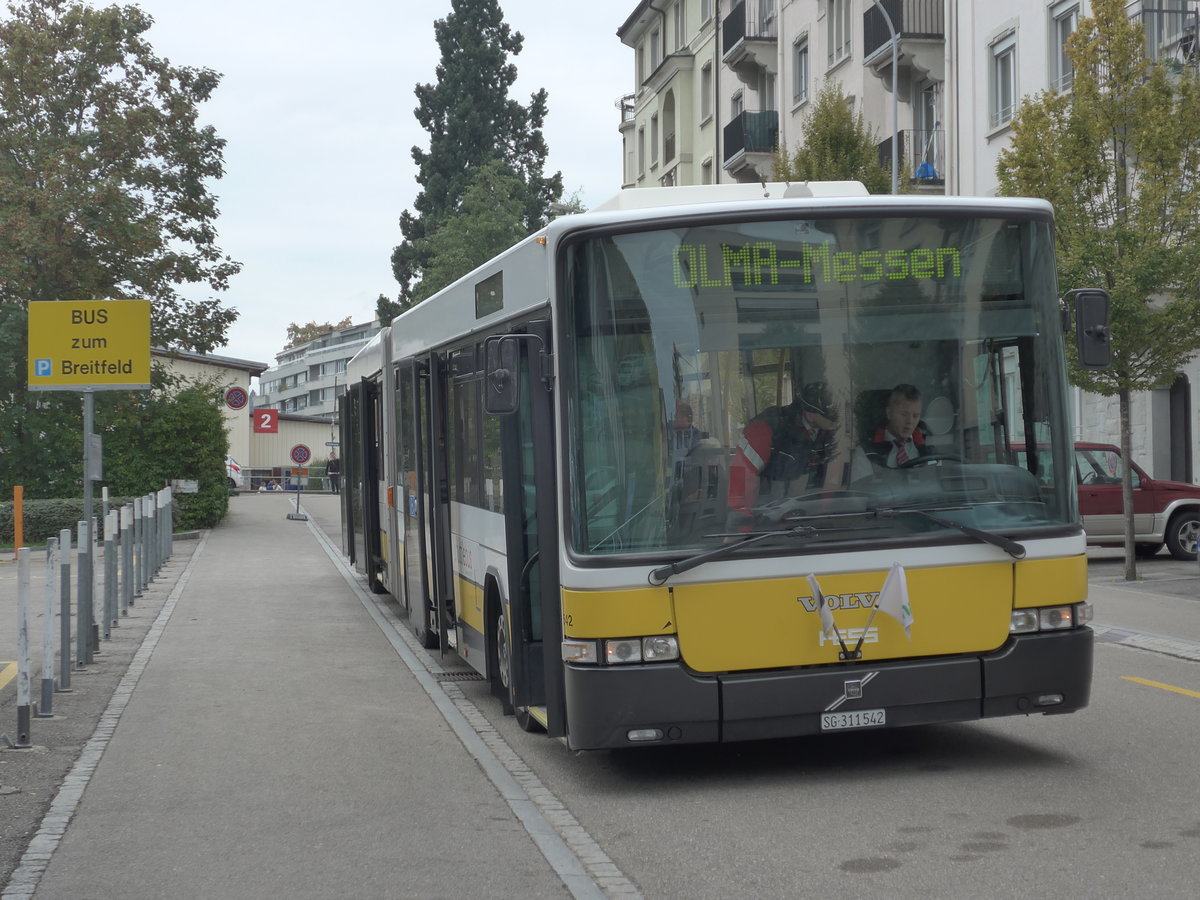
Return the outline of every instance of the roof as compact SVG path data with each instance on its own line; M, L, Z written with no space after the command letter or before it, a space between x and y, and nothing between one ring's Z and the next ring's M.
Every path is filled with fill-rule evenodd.
M152 355L160 358L184 360L210 366L231 369L243 370L255 376L260 375L270 366L266 363L235 358L175 349L155 347L151 349Z

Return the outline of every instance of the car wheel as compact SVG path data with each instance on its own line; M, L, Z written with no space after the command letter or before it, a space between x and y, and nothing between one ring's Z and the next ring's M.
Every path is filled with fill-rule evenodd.
M1200 513L1192 509L1175 514L1169 522L1165 537L1169 552L1174 558L1187 561L1197 560L1197 541L1200 536Z

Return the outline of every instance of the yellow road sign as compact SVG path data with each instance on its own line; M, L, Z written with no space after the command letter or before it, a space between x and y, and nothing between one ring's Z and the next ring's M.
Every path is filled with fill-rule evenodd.
M135 389L150 387L150 300L74 301L29 302L28 329L28 382L30 390Z

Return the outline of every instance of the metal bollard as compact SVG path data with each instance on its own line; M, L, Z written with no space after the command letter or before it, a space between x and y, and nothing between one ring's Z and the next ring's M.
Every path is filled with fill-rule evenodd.
M58 613L58 596L59 542L57 538L50 538L47 542L44 598L45 602L42 635L42 666L41 697L37 713L37 717L53 717L53 698L55 685L54 665L56 630L55 626Z
M151 572L153 577L157 576L161 567L160 549L161 545L161 519L157 493L148 496L148 500L153 512L153 525L150 537L152 567Z
M18 563L17 650L18 673L17 678L17 738L15 743L8 741L13 748L30 748L31 700L29 633L30 556L31 552L28 547L17 548Z
M167 546L167 558L173 557L173 538L175 519L175 501L172 488L167 487L168 516L168 522L166 546Z
M106 640L111 638L112 627L117 624L117 578L118 564L117 526L118 513L114 510L108 513L105 518L104 543L104 619L103 636Z
M121 511L122 553L122 615L128 615L128 610L134 601L133 570L134 551L133 544L133 506L132 502L125 505Z
M77 599L76 634L77 666L83 668L93 661L91 645L92 623L91 576L92 570L91 541L88 522L78 521L77 526Z
M140 596L144 582L143 577L144 560L143 545L143 521L142 498L138 497L133 500L134 512L134 573L135 595Z
M61 529L59 536L59 571L60 629L60 673L58 691L67 692L71 690L71 615L70 611L71 593L70 573L71 533L69 529Z
M93 654L100 652L100 642L102 625L104 616L103 603L103 595L100 590L99 580L100 574L98 563L101 546L99 524L97 517L93 516L90 523L91 555L92 562L91 575L92 616L91 618L92 634L90 647Z

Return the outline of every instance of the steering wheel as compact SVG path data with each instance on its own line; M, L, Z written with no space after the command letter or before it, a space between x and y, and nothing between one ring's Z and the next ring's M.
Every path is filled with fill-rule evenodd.
M919 456L913 459L907 460L898 467L904 469L936 464L945 461L962 462L961 457L953 454L938 453L924 456Z

